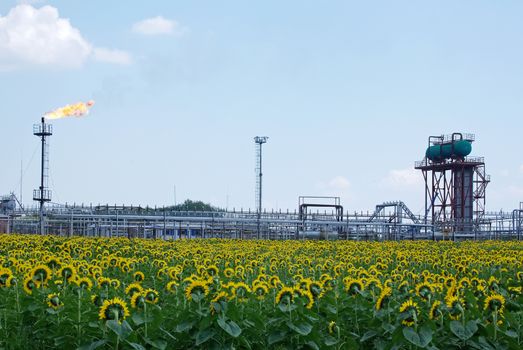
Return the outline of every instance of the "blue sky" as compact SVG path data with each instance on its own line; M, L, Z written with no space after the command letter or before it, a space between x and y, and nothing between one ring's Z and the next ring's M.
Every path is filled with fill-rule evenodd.
M31 129L43 113L66 104L93 99L97 102L88 117L55 121L50 144L51 185L54 202L172 205L175 185L178 203L188 197L235 208L254 208L254 135L268 135L270 140L264 147L264 208L296 209L298 195L340 195L344 206L351 211L370 210L383 201L402 200L416 213L422 213L424 192L421 174L413 169L414 161L423 159L428 136L458 132L476 133L473 155L485 157L487 172L493 177L487 191L487 210L512 209L523 200L523 160L521 156L523 121L523 1L459 1L259 1L25 1L0 0L0 85L1 151L0 193L19 192L21 160L24 168L23 201L29 204L33 188L38 187L38 142Z

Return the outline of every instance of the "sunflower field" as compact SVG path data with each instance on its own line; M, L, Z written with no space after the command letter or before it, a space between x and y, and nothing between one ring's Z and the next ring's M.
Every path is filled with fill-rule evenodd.
M408 241L396 242L197 240L168 241L118 238L67 238L51 236L0 235L0 349L168 349L189 348L222 349L414 349L523 349L523 242L453 242Z

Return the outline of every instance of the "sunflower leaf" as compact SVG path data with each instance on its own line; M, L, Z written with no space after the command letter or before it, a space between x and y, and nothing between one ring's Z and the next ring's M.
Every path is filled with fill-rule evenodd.
M361 338L360 341L362 343L370 339L371 339L377 335L378 333L372 330L368 330Z
M312 341L308 341L305 345L306 345L310 348L315 350L319 350L320 349L318 345L317 346L316 342Z
M195 322L193 321L189 321L178 324L176 327L175 332L180 333L190 330L195 324Z
M132 332L133 331L129 324L125 321L123 321L121 325L117 320L108 320L106 324L107 324L107 327L117 334L121 339L126 339Z
M209 340L215 335L215 331L212 329L208 328L198 332L196 335L196 344L194 345L198 346L205 343Z
M137 343L127 342L133 349L138 350L145 350L147 349L143 346Z
M338 343L338 339L335 338L329 335L327 336L326 336L324 340L324 344L327 346L332 346Z
M78 348L78 350L94 350L103 345L107 343L107 341L106 339L102 339L94 342L90 344L84 345Z
M227 333L231 336L235 338L236 338L240 335L242 331L240 327L233 321L231 320L227 321L223 318L218 318L217 322L220 327Z
M291 322L287 322L287 326L292 330L303 336L307 336L312 330L313 326L310 324L306 322L303 322L297 325Z
M280 330L276 330L269 335L268 340L268 344L271 345L272 345L281 341L284 340L287 334L287 332Z
M413 328L409 327L404 327L402 331L404 336L406 340L415 345L419 347L422 347L422 345L420 337L416 331Z
M147 338L144 338L145 342L153 347L153 348L161 350L165 350L167 347L167 343L165 340L159 339L155 340L151 340Z
M430 328L426 327L422 327L418 333L420 339L421 347L426 347L432 340L432 331Z
M145 321L144 317L140 314L138 313L134 313L131 318L136 326L138 326L144 323Z
M460 339L464 341L470 339L478 329L477 324L475 321L469 321L466 326L467 327L463 327L462 323L458 321L454 320L450 322L450 329L454 335L455 335Z

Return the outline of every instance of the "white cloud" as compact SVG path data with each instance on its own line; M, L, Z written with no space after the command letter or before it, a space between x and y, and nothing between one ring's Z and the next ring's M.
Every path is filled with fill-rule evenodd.
M9 67L32 64L41 65L59 65L72 68L81 66L88 57L91 51L91 45L83 38L78 29L72 27L68 19L61 19L56 8L49 6L45 6L39 9L24 4L13 7L5 17L0 17L0 66Z
M43 3L46 1L44 0L18 0L17 3L22 4L38 4Z
M350 183L348 179L342 176L336 176L328 182L328 186L329 188L338 190L343 191L347 190L350 186Z
M122 51L115 50L110 56L108 49L93 49L93 45L86 40L77 28L73 27L68 19L60 18L58 10L51 6L44 6L38 9L28 4L21 4L12 8L7 15L0 17L0 70L9 70L31 66L67 68L80 68L90 57L112 63L121 63L124 56Z
M346 195L351 185L349 180L345 177L341 176L337 176L327 181L321 181L316 184L317 189L320 190L322 195L331 196L342 196Z
M174 35L179 36L183 35L186 30L186 28L181 27L179 23L173 20L169 20L161 16L145 19L134 24L133 27L133 31L145 35L159 35L170 34Z
M423 178L421 172L412 168L407 168L403 169L397 169L389 171L388 175L380 182L383 187L389 187L396 190L416 188L417 189L421 188L423 182Z
M523 166L522 164L519 168L520 173L523 173Z
M111 63L115 64L128 65L132 63L132 60L130 54L124 51L115 49L99 48L94 48L93 52L93 56L96 61Z
M519 198L521 198L523 195L523 186L511 185L509 186L508 187L508 192L512 195L516 196Z

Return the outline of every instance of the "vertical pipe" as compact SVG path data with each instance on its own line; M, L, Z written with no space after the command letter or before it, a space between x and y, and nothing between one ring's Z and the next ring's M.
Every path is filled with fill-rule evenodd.
M259 175L258 173L259 179L258 200L258 211L257 230L257 238L259 239L261 238L260 225L261 216L262 204L262 143L258 143L259 151Z
M43 116L41 119L42 126L41 147L41 173L40 196L40 209L39 213L40 229L40 233L41 235L45 234L44 225L44 173L45 151L45 120Z

